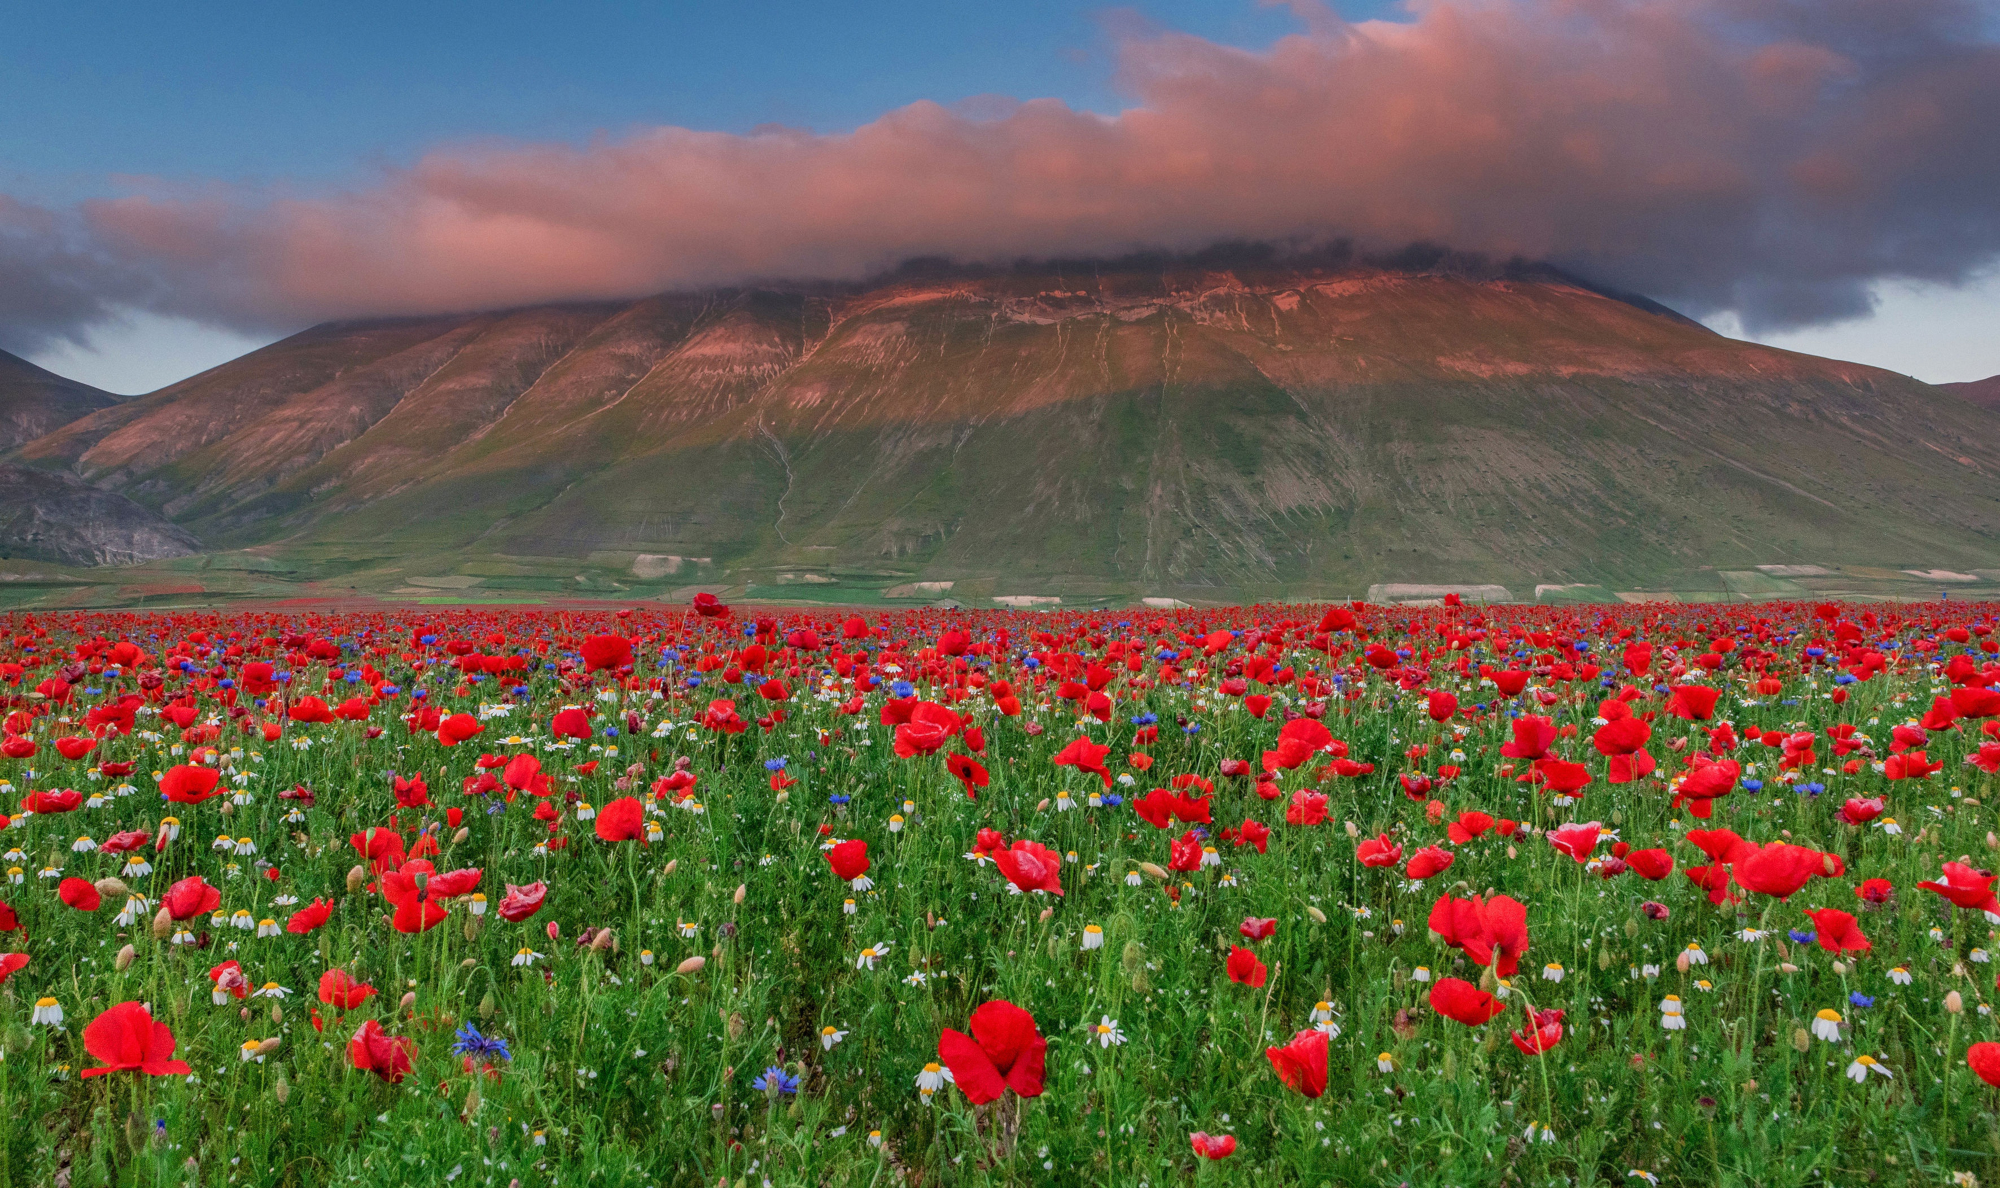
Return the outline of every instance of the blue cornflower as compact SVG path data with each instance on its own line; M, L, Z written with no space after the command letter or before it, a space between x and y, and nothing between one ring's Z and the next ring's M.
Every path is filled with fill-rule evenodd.
M1106 792L1100 797L1101 803L1107 806L1115 808L1122 804L1122 798L1119 794Z
M892 684L891 691L893 696L899 699L912 697L915 693L914 685L909 681L899 679Z
M786 1074L782 1069L776 1066L770 1066L753 1082L751 1087L771 1095L781 1094L794 1095L798 1092L801 1082L799 1077Z
M474 1025L468 1023L454 1031L455 1041L451 1048L452 1053L490 1061L495 1058L511 1061L511 1053L508 1048L508 1042L505 1038L484 1036Z
M851 798L848 794L835 793L828 796L829 803L835 806L845 806L850 802Z
M1816 941L1816 931L1791 929L1787 933L1793 942L1799 944L1808 944Z
M788 761L787 757L778 757L764 761L764 766L767 771L774 772L779 772L785 770Z
M1763 785L1762 780L1752 779L1744 779L1740 781L1741 785L1745 790L1753 793L1760 791Z
M1158 723L1158 718L1156 714L1149 711L1132 717L1130 720L1132 724L1139 726L1152 725Z
M1849 994L1849 1003L1856 1008L1868 1008L1873 1006L1875 1001L1874 997L1865 995L1857 991Z

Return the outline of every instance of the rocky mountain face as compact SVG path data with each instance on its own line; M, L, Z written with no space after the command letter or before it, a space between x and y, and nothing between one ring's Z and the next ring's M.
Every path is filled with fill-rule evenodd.
M943 580L979 577L1278 592L1357 588L1379 580L1633 583L1666 569L1803 561L1989 566L2000 548L2000 427L1977 405L1892 373L1728 340L1651 303L1606 294L1547 270L1491 268L1446 260L1284 262L1255 256L969 270L911 267L867 286L773 286L598 304L320 326L151 395L96 410L19 447L15 462L71 474L153 510L210 543L396 556L471 552L570 557L605 551L706 558L737 571L883 568Z
M1961 398L1988 408L2000 408L2000 376L1993 376L1983 380L1941 384L1939 388Z
M45 435L74 420L120 403L118 397L90 386L59 376L8 352L0 351L0 453Z

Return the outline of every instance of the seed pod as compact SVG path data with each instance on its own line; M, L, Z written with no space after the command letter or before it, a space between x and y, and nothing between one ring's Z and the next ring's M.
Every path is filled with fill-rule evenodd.
M704 968L707 962L705 957L697 955L686 959L677 966L675 972L679 974L692 974L698 972Z
M273 1086L273 1094L280 1106L287 1102L290 1091L289 1082L281 1070Z
M1801 1053L1809 1051L1811 1043L1811 1035L1803 1028L1795 1028L1791 1038L1792 1046Z
M461 826L454 834L452 838L452 844L463 844L469 837L470 833L469 826Z
M367 871L364 865L358 863L351 868L346 877L346 889L351 894L358 893L367 882Z
M168 909L163 905L156 913L153 919L151 928L153 936L157 939L163 939L171 935L173 928L174 922Z
M497 1006L493 992L489 989L480 1001L478 1008L482 1018L490 1019L494 1013Z
M128 896L132 893L130 888L122 880L115 877L107 877L96 881L94 885L101 896L108 898L114 896Z
M118 971L122 972L130 968L136 958L136 949L129 943L121 948L115 959L115 967Z

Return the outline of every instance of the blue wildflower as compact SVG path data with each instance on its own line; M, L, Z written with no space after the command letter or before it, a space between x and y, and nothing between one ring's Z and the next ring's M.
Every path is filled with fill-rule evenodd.
M512 1061L506 1038L484 1035L473 1025L469 1023L454 1031L455 1041L451 1048L452 1053L489 1061L495 1058Z
M1787 933L1793 942L1799 944L1807 944L1815 942L1817 938L1816 931L1791 929Z
M780 1067L770 1066L753 1082L751 1087L764 1092L768 1095L795 1095L798 1091L801 1083L799 1077L786 1074Z
M1875 1002L1874 997L1865 995L1856 991L1849 994L1849 1000L1851 1005L1857 1008L1868 1008L1873 1006Z

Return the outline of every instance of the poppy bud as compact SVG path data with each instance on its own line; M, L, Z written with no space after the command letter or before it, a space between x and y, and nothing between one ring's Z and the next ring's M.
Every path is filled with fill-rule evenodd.
M243 1022L248 1022L251 1017L251 1012L247 1006L239 1009L239 1017Z
M1350 838L1358 838L1360 834L1360 829L1355 822L1350 820L1345 823L1345 830Z
M219 805L219 812L224 816L232 816L234 812L234 806L230 801L225 801Z
M155 914L151 928L153 936L157 939L163 939L171 935L173 928L173 922L171 912L163 905Z
M1315 906L1308 905L1306 909L1307 914L1316 922L1322 924L1327 923L1327 918L1324 912Z
M1811 1044L1811 1035L1803 1028L1795 1028L1792 1037L1792 1045L1799 1053L1809 1051Z
M490 989L482 998L478 1008L482 1018L490 1019L496 1009L496 1002L493 994Z
M1050 803L1048 798L1043 798L1036 806L1035 811L1039 813L1045 811Z
M677 867L677 858L669 861L663 869L663 874L669 876L673 874Z
M591 940L589 946L592 951L601 953L614 947L615 939L611 930L607 928L598 930Z
M107 877L96 881L94 885L101 896L109 898L115 896L129 896L131 892L130 888L120 879L113 877Z
M355 864L348 873L345 880L347 891L351 894L358 893L365 884L367 879L367 870L362 864Z
M479 959L473 958L466 958L461 963L461 968L466 969L476 968Z
M1779 972L1789 974L1798 972L1800 967L1788 961L1780 962L1779 968Z
M399 1010L407 1010L414 1004L416 997L414 991L408 991L401 999L399 1005Z
M1684 948L1677 957L1675 963L1675 967L1678 973L1684 974L1688 973L1691 967L1691 961L1688 953Z
M273 1087L273 1093L275 1098L280 1105L285 1104L289 1098L290 1088L288 1079L280 1071Z
M281 1007L274 1003L270 1010L270 1014L271 1020L274 1025L282 1024L283 1020L283 1012Z
M453 844L460 844L466 841L469 837L469 827L462 826L454 832L452 840Z
M115 959L115 968L122 973L132 965L136 958L136 951L130 943L121 948Z
M1509 844L1506 850L1507 858L1512 859L1518 857L1515 845Z
M1986 843L1989 849L2000 849L2000 835L1996 835L1993 831L1989 831L1986 836Z
M1166 871L1155 863L1149 862L1141 862L1140 869L1146 874L1158 880L1164 881L1168 876Z
M257 1055L261 1057L274 1053L282 1044L282 1039L274 1036L260 1041L255 1050Z
M677 966L675 972L679 974L694 974L705 967L707 959L699 954L686 959Z
M1844 976L1848 971L1848 966L1843 962L1839 961L1835 961L1831 963L1832 972L1838 976Z
M1038 918L1040 922L1047 922L1053 915L1053 907L1049 907L1043 909Z
M465 1116L469 1117L478 1110L481 1103L481 1098L476 1081L468 1091L463 1112Z
M1952 990L1945 996L1944 1007L1947 1012L1953 1014L1959 1014L1963 1012L1963 999L1958 991Z

